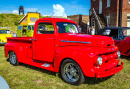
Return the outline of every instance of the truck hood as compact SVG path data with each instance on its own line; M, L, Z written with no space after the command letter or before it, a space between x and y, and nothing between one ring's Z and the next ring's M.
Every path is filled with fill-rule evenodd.
M94 35L80 34L63 34L60 36L61 46L67 45L66 46L74 45L77 46L75 45L80 46L80 45L83 46L89 46L93 47L91 46L96 47L113 47L114 46L114 42L112 38L106 36Z

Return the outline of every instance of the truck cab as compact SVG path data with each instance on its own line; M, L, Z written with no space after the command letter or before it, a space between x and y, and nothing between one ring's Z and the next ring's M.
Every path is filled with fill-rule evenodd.
M10 38L6 39L9 40L5 46L5 57L8 57L8 53L9 55L9 60L11 64L15 66L19 64L19 63L23 63L41 68L55 72L60 72L63 79L66 82L73 85L78 85L82 84L85 80L85 76L89 77L93 77L100 78L107 77L113 75L117 73L123 69L123 61L119 66L119 61L120 53L117 46L114 45L114 42L112 38L103 36L81 34L77 25L74 21L68 19L58 18L43 18L37 20L34 27L34 33L33 37L24 37Z

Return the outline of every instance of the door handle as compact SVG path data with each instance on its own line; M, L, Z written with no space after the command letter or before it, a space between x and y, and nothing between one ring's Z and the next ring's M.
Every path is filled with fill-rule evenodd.
M37 41L38 40L34 38L33 41Z

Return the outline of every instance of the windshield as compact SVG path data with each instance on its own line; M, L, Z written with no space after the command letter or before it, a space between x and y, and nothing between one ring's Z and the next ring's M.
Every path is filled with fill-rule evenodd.
M127 29L123 30L124 37L125 36L130 36L130 29Z
M78 28L76 24L65 22L58 22L56 23L57 27L59 33L80 33Z
M18 26L18 30L21 30L22 28L22 26Z
M10 30L0 30L0 34L11 34Z
M102 34L102 35L109 36L118 35L118 29L111 29L113 30L109 29L106 29Z

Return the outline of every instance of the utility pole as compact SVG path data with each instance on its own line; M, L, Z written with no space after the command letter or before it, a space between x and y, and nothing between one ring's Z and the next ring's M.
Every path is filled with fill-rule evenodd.
M118 27L121 27L122 25L122 4L123 6L122 2L123 4L122 0L119 0L119 7L118 20Z

